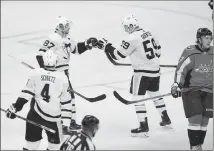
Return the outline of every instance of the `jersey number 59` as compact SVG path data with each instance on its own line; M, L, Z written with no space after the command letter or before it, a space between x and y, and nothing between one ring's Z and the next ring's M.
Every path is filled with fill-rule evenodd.
M153 52L161 48L159 47L161 46L157 46L157 44L156 44L154 39L153 38L150 40L143 41L144 51L145 49L146 55L146 56L149 60L155 58L155 56L159 58L161 56L159 55L155 52ZM152 47L148 47L147 43L148 44L151 43L152 43L153 47L152 49Z

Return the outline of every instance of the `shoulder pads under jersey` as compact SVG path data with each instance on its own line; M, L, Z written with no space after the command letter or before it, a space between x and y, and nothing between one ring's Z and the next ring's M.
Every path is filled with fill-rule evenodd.
M191 45L186 48L184 49L187 50L191 50L195 48L195 45Z
M59 34L55 33L52 34L48 36L51 41L57 43L59 43L60 42L62 38Z

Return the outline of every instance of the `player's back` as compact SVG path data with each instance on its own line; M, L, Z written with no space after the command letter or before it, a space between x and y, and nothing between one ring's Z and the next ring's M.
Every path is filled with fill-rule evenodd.
M153 36L150 31L146 31L141 29L137 31L136 31L129 35L131 40L130 40L134 46L133 49L134 49L132 53L130 55L130 59L132 63L132 66L134 70L143 70L154 71L158 71L159 69L159 63L160 51L160 47L158 43Z
M61 109L60 98L63 92L64 86L67 81L66 77L62 72L56 71L52 71L41 68L37 69L35 69L32 76L34 90L35 96L34 96L36 101L34 107L35 111L41 116L45 119L51 121L58 121L61 116Z
M68 69L69 69L70 53L74 53L76 45L76 44L70 35L71 34L66 35L66 37L62 37L60 34L55 31L55 33L48 35L48 36L45 40L43 44L43 46L40 50L39 55L43 55L43 53L50 49L51 49L58 55L59 59L56 69L62 71Z

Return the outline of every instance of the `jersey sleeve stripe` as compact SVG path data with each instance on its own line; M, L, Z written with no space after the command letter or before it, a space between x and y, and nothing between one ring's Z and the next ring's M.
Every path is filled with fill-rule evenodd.
M20 92L29 94L33 96L34 96L36 95L32 92L28 90L23 90Z
M39 49L39 51L46 52L46 50L44 49Z
M160 106L156 106L156 108L161 108L166 106L164 105L158 105Z
M176 72L177 74L177 81L176 81L179 85L181 81L182 83L182 79L183 77L182 76L187 73L184 73L185 68L190 62L191 64L191 62L190 58L187 58L182 64L180 67L180 69Z
M65 102L61 102L60 101L61 105L65 105L71 103L71 100Z
M66 112L72 112L72 110L65 109L61 109L61 111Z
M64 119L71 119L71 117L62 116L61 118Z
M136 111L136 113L147 113L147 111Z
M57 66L55 67L58 68L69 66L68 64L66 64Z
M160 67L159 70L154 71L148 70L138 70L134 69L134 72L138 72L151 73L159 73L160 71Z

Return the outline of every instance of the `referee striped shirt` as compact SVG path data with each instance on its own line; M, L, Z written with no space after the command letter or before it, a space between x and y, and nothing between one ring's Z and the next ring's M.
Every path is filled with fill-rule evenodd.
M91 137L88 136L88 135L81 131L82 132L79 132L68 137L66 140L61 146L60 150L96 150L96 149Z

